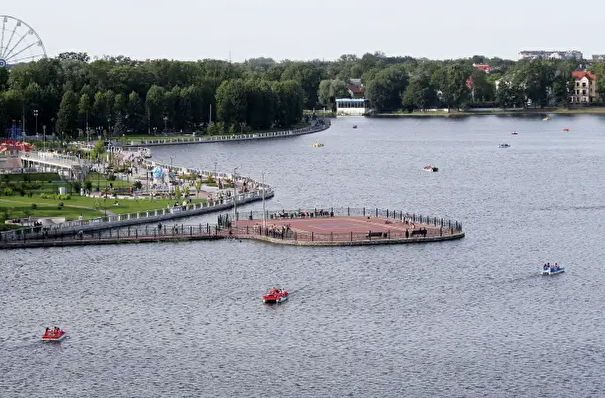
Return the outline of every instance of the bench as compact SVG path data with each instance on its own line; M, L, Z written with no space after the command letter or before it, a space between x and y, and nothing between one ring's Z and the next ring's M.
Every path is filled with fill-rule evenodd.
M386 238L387 236L387 232L372 232L370 231L367 235L368 238L377 237L382 237Z

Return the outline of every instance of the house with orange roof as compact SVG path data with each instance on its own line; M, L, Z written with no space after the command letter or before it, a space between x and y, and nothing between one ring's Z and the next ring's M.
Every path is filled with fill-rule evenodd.
M573 103L591 103L597 101L596 86L596 75L588 71L584 70L585 71L576 71L572 72L574 83L573 94L572 92L571 101Z
M352 84L348 84L347 87L350 97L359 99L360 98L364 98L364 96L362 88L356 85Z
M485 64L477 64L473 63L473 67L478 70L482 71L486 73L490 73L491 72L491 68L489 65Z

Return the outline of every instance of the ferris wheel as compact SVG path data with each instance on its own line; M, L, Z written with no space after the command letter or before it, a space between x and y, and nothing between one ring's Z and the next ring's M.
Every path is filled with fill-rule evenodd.
M41 39L31 26L19 19L6 15L0 15L0 67L9 67L19 63L35 61L46 57L46 51L43 43Z

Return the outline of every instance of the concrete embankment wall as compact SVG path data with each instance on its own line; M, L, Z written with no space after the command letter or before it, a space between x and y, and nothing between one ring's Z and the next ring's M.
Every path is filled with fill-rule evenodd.
M324 121L324 123L300 129L274 132L242 134L230 136L206 137L177 138L173 139L160 139L154 140L132 141L125 145L117 143L114 145L117 147L151 147L167 145L177 145L196 144L239 141L243 141L282 138L317 133L328 129L331 125L329 121Z
M359 241L359 240L347 242L348 241L336 241L332 242L328 241L306 241L274 238L261 235L237 235L237 239L244 239L261 241L281 245L304 246L319 246L323 247L328 246L355 246L378 245L403 244L423 243L445 241L460 239L464 238L465 234L464 232L460 232L449 235L430 237L420 237L396 239L376 239Z

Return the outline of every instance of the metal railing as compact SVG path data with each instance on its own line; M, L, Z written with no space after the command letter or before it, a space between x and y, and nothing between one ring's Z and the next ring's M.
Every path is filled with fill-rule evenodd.
M457 221L445 218L421 215L413 213L396 210L373 208L332 207L328 208L301 208L293 210L265 211L265 220L268 224L273 220L303 218L345 216L357 216L381 218L405 222L406 221L410 224L419 224L436 227L440 227L457 232L462 231L462 224ZM237 220L263 220L263 211L252 211L244 212L238 211L236 214ZM219 214L219 224L225 226L230 225L232 218L232 213Z
M69 223L75 227L71 234L59 233L55 230L35 226L28 234L21 231L10 239L0 239L0 249L27 247L57 246L75 244L94 244L145 241L180 240L189 240L209 238L246 238L288 241L309 245L330 243L339 244L380 241L416 242L459 238L465 235L459 222L442 218L412 214L401 211L371 208L330 208L326 209L294 210L294 211L269 212L268 227L263 229L261 224L233 225L230 219L231 213L220 215L218 224L208 224L186 225L159 221L157 225L148 225L136 227L128 225L123 226L117 225L101 229L86 229L82 227L96 221L76 221ZM409 230L396 229L376 231L371 231L371 226L365 232L326 232L322 233L294 231L279 224L278 229L270 226L272 220L284 220L296 218L319 217L333 217L336 216L363 216L393 220L410 226ZM262 212L252 211L250 212L237 212L238 216L246 215L249 220L262 220ZM188 210L162 209L156 211L165 214L174 211L186 211ZM120 218L128 215L107 217L111 219ZM148 224L154 220L147 219Z
M187 240L210 238L221 238L226 236L226 232L215 224L208 224L186 225L182 224L164 225L160 224L156 226L128 227L116 227L99 230L79 231L73 234L53 235L44 230L37 230L33 233L20 236L18 240L0 241L0 249L5 249L27 247L66 246L73 244L83 244L124 243L142 241Z
M384 241L406 241L437 240L446 238L461 237L463 232L445 228L427 229L424 234L419 234L408 231L394 231L376 232L372 231L362 232L331 232L327 233L307 232L280 230L267 230L263 231L259 228L257 229L250 226L244 227L231 227L233 237L249 238L260 237L264 237L278 240L312 244L315 243L342 243Z
M187 217L208 212L218 211L233 207L234 198L238 205L257 201L262 199L262 189L250 192L242 193L230 198L199 203L189 203L184 206L168 207L159 209L142 211L131 213L103 216L82 221L76 220L48 226L38 226L0 233L0 242L18 241L45 232L47 236L56 236L94 229L113 228L123 225L130 225L148 223L174 218ZM270 198L274 196L274 190L266 185L265 192L265 198Z
M303 128L272 132L227 135L204 137L187 137L155 139L135 141L131 141L123 146L148 146L177 144L198 143L222 142L274 138L307 134L322 131L330 127L330 121L322 119L322 123L317 123L316 125ZM118 142L115 146L121 146Z

